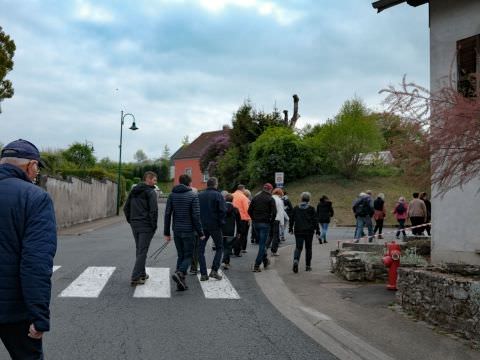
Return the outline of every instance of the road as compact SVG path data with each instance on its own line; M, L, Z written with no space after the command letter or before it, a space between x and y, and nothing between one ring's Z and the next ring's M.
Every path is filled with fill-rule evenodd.
M125 221L77 236L60 236L55 261L56 269L53 275L53 284L51 310L51 332L47 333L44 340L46 359L212 359L335 359L332 355L297 328L276 310L260 290L250 269L256 253L256 246L249 244L248 253L241 258L232 258L232 268L225 273L230 283L219 289L202 290L200 281L193 274L187 277L189 291L176 293L174 283L167 278L148 294L136 294L129 282L134 260L134 243L129 226ZM146 282L153 283L161 279L162 273L172 272L175 266L176 253L173 241L155 263L147 263L148 267L165 268ZM163 239L157 233L152 243L150 253L161 245ZM0 359L8 359L8 354L0 347ZM213 252L208 246L207 263L211 262ZM219 287L215 280L209 280L209 287ZM216 298L207 298L207 293ZM78 283L84 277L84 283Z

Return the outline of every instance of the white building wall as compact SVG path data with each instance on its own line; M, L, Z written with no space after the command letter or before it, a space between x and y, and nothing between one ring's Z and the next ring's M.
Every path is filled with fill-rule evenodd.
M471 182L461 189L455 189L446 194L443 198L435 197L435 190L432 188L432 237L433 241L432 254L433 263L450 262L462 262L480 265L480 178ZM431 90L434 91L446 85L451 71L455 76L456 66L456 42L461 39L480 34L480 1L474 0L432 0L430 4L430 38Z

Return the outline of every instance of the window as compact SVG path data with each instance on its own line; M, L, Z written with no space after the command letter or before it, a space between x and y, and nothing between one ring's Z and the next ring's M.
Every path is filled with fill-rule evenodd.
M480 49L480 35L476 35L468 38L457 41L457 90L466 97L475 97L479 88L479 82L480 80L477 75L480 70L480 57L479 53Z
M206 173L203 173L203 182L205 183L209 180L209 176L208 172L204 172Z
M184 174L185 172L185 174L190 176L191 178L192 174L192 168L185 168Z

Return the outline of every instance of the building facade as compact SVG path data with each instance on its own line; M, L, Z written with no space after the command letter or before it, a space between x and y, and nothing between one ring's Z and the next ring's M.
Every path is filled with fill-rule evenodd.
M403 0L381 0L373 3L374 8L380 11L405 2L413 6L422 5L428 3L429 9L430 31L430 92L435 92L448 84L450 74L456 80L458 91L466 92L462 83L464 75L480 73L480 1L464 0ZM455 188L442 197L437 196L438 191L432 187L432 262L437 263L452 262L473 264L480 265L480 177L459 188ZM479 93L478 77L475 91Z

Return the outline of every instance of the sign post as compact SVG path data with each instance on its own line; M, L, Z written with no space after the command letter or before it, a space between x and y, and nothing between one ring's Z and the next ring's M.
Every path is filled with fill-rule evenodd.
M284 173L282 172L275 172L275 181L276 187L281 188L283 188L284 184Z

